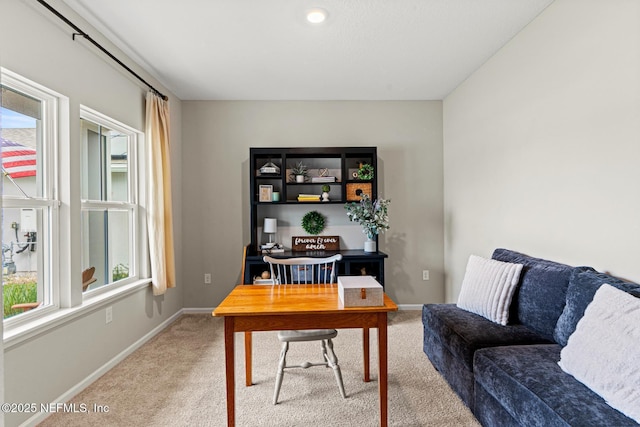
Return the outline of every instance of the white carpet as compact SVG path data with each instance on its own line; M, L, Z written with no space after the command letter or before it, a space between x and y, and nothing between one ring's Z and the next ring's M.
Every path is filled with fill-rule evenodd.
M223 320L206 315L185 315L73 399L76 404L84 403L91 409L94 404L109 406L109 413L56 413L39 425L46 426L226 426ZM374 329L371 333L371 383L362 382L361 330L340 330L333 344L342 370L347 399L341 398L332 370L321 367L291 370L285 374L278 405L271 404L280 346L274 331L254 333L254 354L253 386L245 388L243 334L236 334L236 426L243 426L375 426L379 425L377 369L377 336ZM407 427L416 426L478 426L477 421L432 366L422 350L422 325L419 311L402 311L389 316L389 425ZM289 363L317 360L321 354L317 343L293 343L288 358Z

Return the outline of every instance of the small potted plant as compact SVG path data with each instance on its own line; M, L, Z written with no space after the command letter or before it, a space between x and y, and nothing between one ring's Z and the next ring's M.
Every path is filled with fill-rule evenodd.
M324 184L321 188L323 193L322 194L322 201L325 202L329 201L329 195L330 187L328 184Z
M364 252L376 252L375 236L389 229L388 208L390 200L386 199L380 199L372 201L369 196L364 194L359 203L355 202L347 203L345 206L349 220L360 224L363 229L363 233L367 235L367 240L364 245Z
M295 165L291 170L291 176L293 180L298 183L304 183L306 178L308 174L308 170L306 165L301 161Z

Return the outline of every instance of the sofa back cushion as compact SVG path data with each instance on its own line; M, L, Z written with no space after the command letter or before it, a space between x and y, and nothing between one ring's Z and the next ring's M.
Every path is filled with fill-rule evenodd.
M558 319L563 311L569 279L574 267L552 261L536 258L517 252L506 249L499 248L494 251L492 258L504 262L523 264L519 285L512 300L510 318L512 323L516 323L514 319L542 335L550 340L554 340L554 333Z
M597 290L605 283L640 298L640 285L635 283L625 281L597 271L589 267L576 267L572 273L569 282L566 298L566 304L561 315L558 320L554 333L554 340L562 346L566 346L570 335L575 331L577 323L584 315L586 308L592 301Z

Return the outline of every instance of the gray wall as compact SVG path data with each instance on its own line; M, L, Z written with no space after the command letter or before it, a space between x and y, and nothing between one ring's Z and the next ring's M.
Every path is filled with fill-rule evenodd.
M183 164L184 244L183 249L185 289L185 307L212 307L218 304L239 280L243 245L250 241L249 228L248 164L250 147L289 146L377 146L379 161L379 193L392 201L389 210L391 229L380 238L380 249L390 254L386 266L386 290L395 301L402 304L414 304L444 300L442 205L442 121L441 102L229 102L220 101L199 102L183 102ZM203 273L213 273L213 285L204 285ZM431 281L422 282L422 269L430 269Z
M469 254L490 256L495 247L505 247L575 265L587 265L635 280L640 280L640 167L640 2L633 0L557 0L444 101L445 245L447 301L456 301Z
M81 39L72 42L71 31L49 12L35 2L12 0L2 2L2 12L0 65L69 97L71 152L60 152L63 162L80 165L80 132L79 105L83 104L144 132L144 99L146 88ZM164 297L154 298L149 287L109 304L113 306L113 322L106 326L103 306L82 316L4 350L5 402L52 402L124 350L147 334L182 308L182 287L168 291ZM174 171L173 176L176 243L178 248L182 246L181 225L182 218L180 194L181 182L181 102L172 96L171 101ZM61 207L71 211L74 215L70 224L64 224L61 234L64 245L75 244L71 259L62 259L62 269L80 275L79 226L80 205L78 200L74 205ZM104 40L60 1L49 2L155 85L156 83L140 70L120 52ZM16 425L25 420L29 414L7 414L5 421L7 425ZM62 190L67 196L70 191L79 195L81 178L78 173L72 188ZM182 264L179 249L177 253L178 287L182 284L181 276Z

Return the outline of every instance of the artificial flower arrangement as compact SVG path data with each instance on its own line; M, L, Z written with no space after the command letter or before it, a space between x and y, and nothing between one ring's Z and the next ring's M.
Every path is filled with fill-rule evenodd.
M345 205L349 219L360 224L363 228L363 233L365 233L369 239L373 239L377 235L385 230L389 229L388 207L391 200L385 199L372 200L368 195L364 194L361 198L360 202L352 202Z

